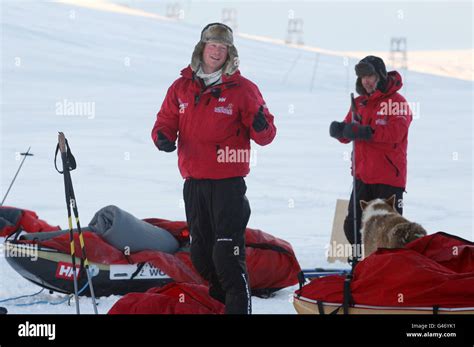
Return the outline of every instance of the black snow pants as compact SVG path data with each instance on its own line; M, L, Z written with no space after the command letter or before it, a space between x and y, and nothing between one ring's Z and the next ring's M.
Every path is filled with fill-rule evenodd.
M361 227L361 217L362 211L360 205L360 199L368 202L377 198L386 199L395 194L396 196L396 209L401 215L403 212L403 196L404 188L381 184L366 184L360 180L356 180L356 203L357 225L357 244L361 245L361 235L360 231ZM354 246L354 224L353 201L354 190L352 190L348 210L348 214L344 222L344 232L348 241Z
M251 295L245 258L245 231L250 215L250 206L245 194L247 189L243 176L224 179L189 179L185 181L183 193L184 197L187 222L190 230L191 240L191 259L194 266L201 276L209 282L209 295L225 304L225 314L251 314Z

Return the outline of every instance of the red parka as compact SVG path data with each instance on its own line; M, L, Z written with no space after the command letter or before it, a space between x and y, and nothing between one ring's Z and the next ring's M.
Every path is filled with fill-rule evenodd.
M382 184L406 188L408 131L412 118L412 113L404 97L397 92L402 86L402 79L399 73L391 70L388 74L388 82L385 93L377 89L373 94L360 96L355 99L358 114L361 116L361 124L370 126L374 132L371 141L357 140L355 144L356 166L356 178L367 184ZM343 122L350 123L352 118L350 109ZM349 139L341 138L339 142L348 143Z
M167 93L152 130L152 139L156 145L159 130L171 141L178 139L178 166L183 178L208 179L221 179L241 176L245 176L249 173L250 147L250 139L263 146L271 143L276 134L276 128L273 121L274 117L270 113L257 86L247 79L241 76L238 70L230 76L223 75L221 84L212 87L205 87L200 79L196 77L189 66L181 71L181 77L172 84ZM260 106L264 106L264 114L269 127L259 132L254 131L252 124Z

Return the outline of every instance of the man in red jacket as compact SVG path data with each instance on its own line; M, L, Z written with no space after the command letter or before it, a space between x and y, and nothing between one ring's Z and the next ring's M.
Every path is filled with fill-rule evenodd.
M226 304L226 314L251 314L251 295L245 259L245 231L250 215L250 205L245 195L247 187L243 178L249 173L250 149L250 138L260 145L266 145L272 142L276 134L273 119L256 85L240 75L238 54L233 42L232 29L220 23L211 23L201 31L201 38L194 50L190 65L181 71L181 75L168 90L152 131L152 139L160 151L171 152L177 148L174 141L178 140L178 164L181 174L185 180L183 193L187 220L191 236L191 259L195 268L208 282L210 295Z
M369 201L378 198L388 198L394 194L397 198L396 208L401 215L403 211L403 193L406 187L408 130L412 119L412 113L404 97L398 93L402 85L402 79L399 73L395 71L387 73L385 65L381 58L373 56L367 56L354 67L357 77L356 90L360 96L355 99L357 111L357 119L352 124L352 111L349 111L343 122L332 122L330 128L330 135L343 143L355 142L356 207L357 227L357 240L360 245L361 211L360 200ZM350 243L354 244L353 188L350 200L347 216L344 223L344 232Z

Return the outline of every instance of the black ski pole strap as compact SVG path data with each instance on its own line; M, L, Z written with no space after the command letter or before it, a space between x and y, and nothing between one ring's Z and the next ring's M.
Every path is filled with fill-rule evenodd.
M75 170L77 166L76 161L72 153L69 145L67 139L65 139L66 155L66 163L64 163L64 165L67 169L69 171ZM55 167L57 171L61 174L63 174L63 171L60 171L57 166L57 157L59 150L59 143L58 143L56 148L54 162Z

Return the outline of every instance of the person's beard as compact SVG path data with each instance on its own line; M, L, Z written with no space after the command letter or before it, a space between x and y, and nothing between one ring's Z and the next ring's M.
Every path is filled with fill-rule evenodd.
M378 84L380 79L378 76L377 79L374 84L373 87L371 85L371 89L369 92L364 86L364 88L369 95L373 94L377 89Z

